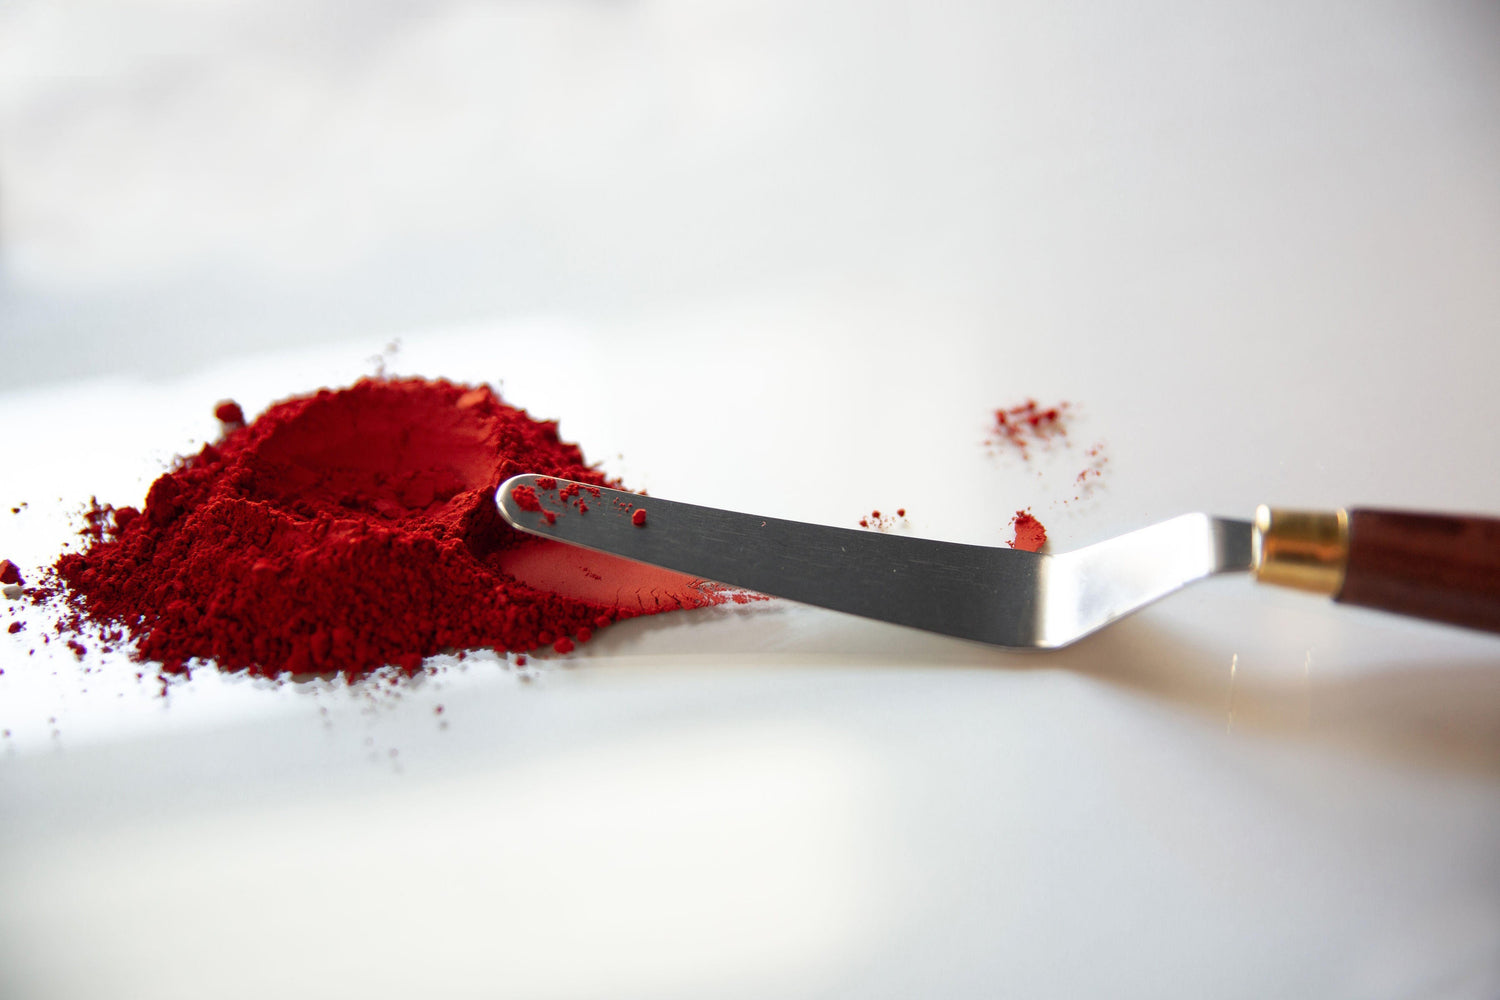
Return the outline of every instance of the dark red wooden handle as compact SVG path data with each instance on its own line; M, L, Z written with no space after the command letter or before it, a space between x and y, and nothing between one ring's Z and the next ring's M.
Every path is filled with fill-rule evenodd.
M1376 510L1354 509L1349 511L1349 551L1345 579L1336 601L1480 629L1500 632L1500 519Z

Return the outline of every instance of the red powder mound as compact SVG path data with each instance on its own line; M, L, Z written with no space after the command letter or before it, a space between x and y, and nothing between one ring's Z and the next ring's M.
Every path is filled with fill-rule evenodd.
M73 626L128 632L138 659L159 661L170 674L195 657L261 675L341 672L352 677L390 663L415 673L424 657L446 650L486 647L504 651L572 647L569 637L636 615L722 603L729 595L691 578L588 555L588 575L578 572L579 550L521 535L502 523L492 493L505 478L524 471L612 486L584 461L578 446L560 441L556 426L505 404L489 389L439 381L375 379L275 404L250 425L230 428L222 440L185 459L151 486L143 510L98 508L86 551L60 556L54 567L74 611Z
M1046 529L1031 513L1024 511L1017 511L1010 523L1014 532L1014 537L1008 544L1013 548L1031 552L1037 552L1047 541Z
M23 580L18 566L9 559L0 560L0 584L13 585L21 584Z

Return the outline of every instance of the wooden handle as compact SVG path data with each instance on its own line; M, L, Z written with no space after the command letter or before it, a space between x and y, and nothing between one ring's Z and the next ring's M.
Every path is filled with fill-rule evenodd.
M1348 513L1348 554L1342 585L1335 597L1336 601L1500 633L1500 520L1477 517L1354 509Z

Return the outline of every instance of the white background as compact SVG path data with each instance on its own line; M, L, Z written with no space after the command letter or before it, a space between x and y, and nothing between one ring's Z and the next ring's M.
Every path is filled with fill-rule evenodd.
M1191 509L1246 516L1255 504L1373 504L1500 512L1494 373L1500 365L1500 14L1492 3L1146 4L553 2L11 2L0 16L0 552L29 568L54 558L87 497L134 503L169 458L213 436L212 403L232 395L254 413L276 398L356 378L395 335L395 371L492 382L634 485L667 497L848 526L870 508L907 507L913 534L998 545L1012 511L1032 506L1061 550ZM165 697L124 658L55 656L29 629L0 648L0 989L5 996L945 996L1494 997L1500 986L1500 639L1381 617L1229 578L1199 586L1060 654L1013 654L780 603L635 621L524 670L478 655L412 685L269 685L203 670ZM1071 444L1024 461L983 448L988 412L1029 397L1074 401ZM1084 448L1100 442L1111 460L1095 492L1071 499Z

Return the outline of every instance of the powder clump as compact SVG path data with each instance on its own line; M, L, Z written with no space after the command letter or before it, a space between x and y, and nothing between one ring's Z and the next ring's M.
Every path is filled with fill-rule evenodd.
M1007 543L1012 548L1032 552L1040 550L1047 540L1046 530L1042 523L1028 511L1022 510L1016 512L1010 523L1013 530L1013 539Z
M463 386L441 380L370 378L338 391L326 390L277 403L248 426L224 418L227 433L156 480L142 509L98 507L86 532L94 540L84 551L62 555L53 566L72 611L72 627L123 628L134 641L137 659L160 661L167 673L184 672L193 658L261 675L341 672L353 677L391 663L413 674L427 655L461 649L527 650L634 615L721 602L720 594L687 578L655 586L651 601L573 595L523 578L512 566L544 564L560 544L523 536L503 523L492 501L494 490L511 475L527 471L601 486L614 485L585 462L578 446L560 440L557 426L504 403L488 386Z
M234 400L224 400L217 404L214 411L216 418L222 423L233 426L243 425L245 420L242 408Z

